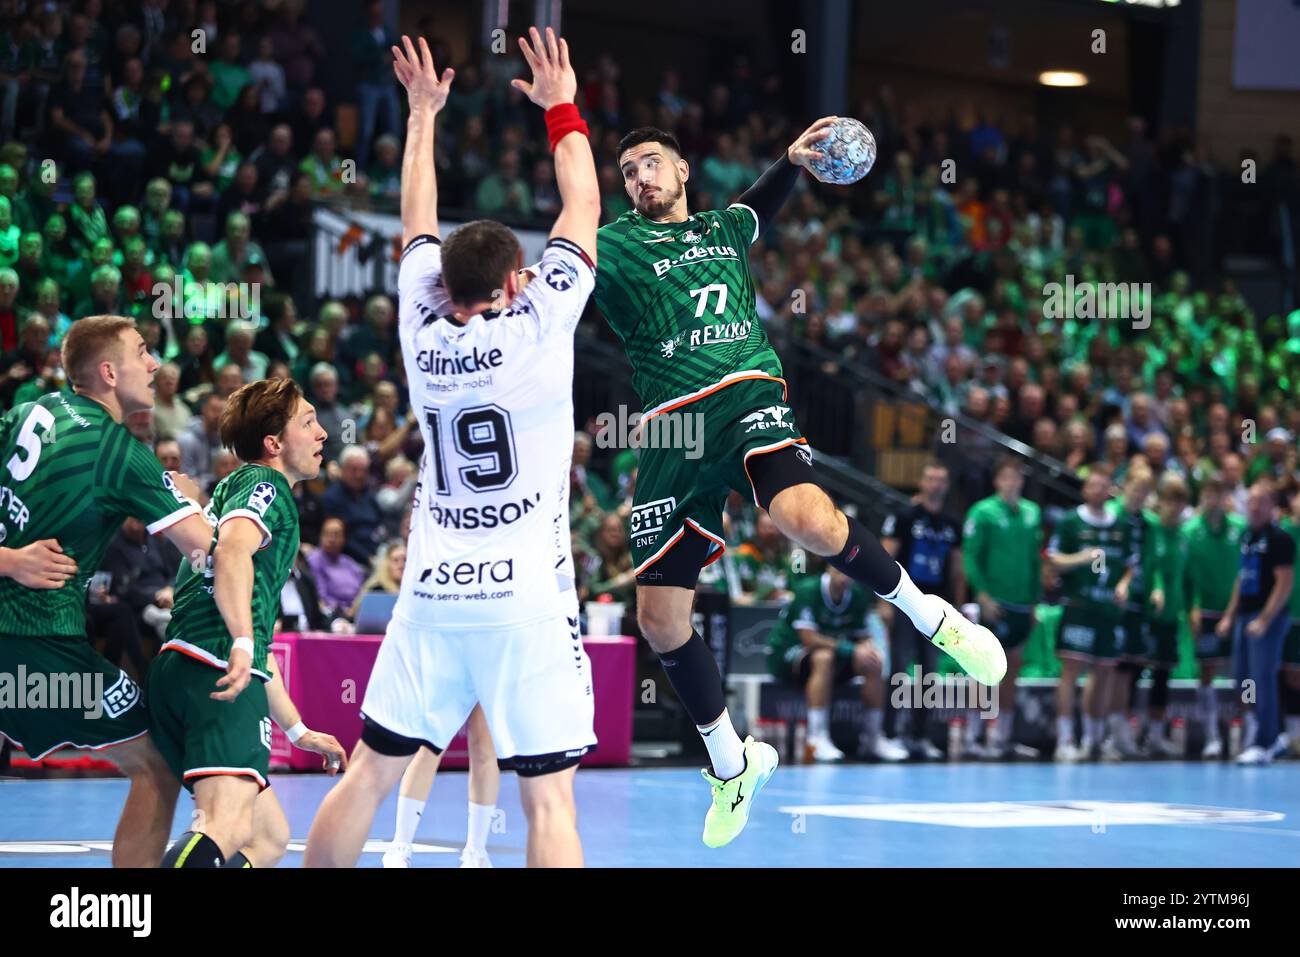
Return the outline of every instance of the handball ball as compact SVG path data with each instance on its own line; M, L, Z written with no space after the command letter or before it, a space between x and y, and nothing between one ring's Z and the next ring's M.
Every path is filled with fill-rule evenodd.
M830 136L811 144L813 148L824 154L825 158L811 160L810 168L824 181L839 185L853 184L865 177L875 163L877 147L873 134L865 125L856 119L840 117L828 127Z

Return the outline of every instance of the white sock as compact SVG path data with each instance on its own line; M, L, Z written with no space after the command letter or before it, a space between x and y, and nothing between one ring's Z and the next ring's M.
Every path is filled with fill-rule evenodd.
M426 803L425 801L399 796L395 834L393 840L394 844L408 844L412 843Z
M861 738L864 742L872 744L880 737L882 727L883 715L882 709L869 709L865 711Z
M486 845L487 837L495 810L495 805L480 805L471 801L468 805L468 823L466 847L480 854L486 854Z
M813 708L809 707L807 711L808 724L807 733L809 738L818 738L828 736L829 718L829 709L825 707Z
M731 722L728 712L725 708L719 718L711 725L697 727L702 736L711 761L714 775L724 781L737 776L745 769L744 747Z
M1258 720L1253 710L1246 713L1243 725L1243 739L1242 744L1243 750L1255 745L1258 734L1259 726Z
M1147 721L1148 739L1165 741L1167 737L1167 720L1160 720L1151 719Z
M1213 685L1198 688L1198 696L1200 707L1204 720L1207 740L1221 740L1217 699Z
M899 565L901 577L898 585L891 595L879 596L894 605L906 614L920 633L927 639L937 631L944 617L944 610L938 597L921 592L904 569Z
M1073 719L1067 716L1057 717L1057 741L1058 745L1074 742L1074 727Z
M1084 721L1084 746L1090 746L1099 742L1104 738L1105 728L1103 720L1099 718L1095 718L1091 716L1085 716Z

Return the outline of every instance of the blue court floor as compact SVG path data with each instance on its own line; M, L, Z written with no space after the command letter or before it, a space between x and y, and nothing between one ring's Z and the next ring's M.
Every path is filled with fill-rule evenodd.
M801 766L781 768L757 799L747 830L727 849L707 850L699 839L709 792L696 769L581 770L577 777L579 825L590 867L859 866L1098 866L1292 866L1300 856L1300 761L1261 768L1195 763L1059 766L1048 764L991 765ZM122 779L0 780L0 867L107 867L109 843L127 787ZM450 771L439 775L418 832L413 867L456 867L466 828L466 774ZM290 820L294 840L282 866L300 867L302 841L330 780L320 775L275 775L272 782ZM489 849L495 867L523 866L525 829L514 775L505 774ZM376 867L393 825L396 797L392 796L378 815L361 866ZM184 831L193 803L182 792L173 834Z

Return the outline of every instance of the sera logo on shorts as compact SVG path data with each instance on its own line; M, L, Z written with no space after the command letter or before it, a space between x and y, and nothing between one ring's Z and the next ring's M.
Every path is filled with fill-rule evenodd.
M746 433L754 431L761 431L777 427L784 427L790 424L785 417L791 412L788 406L770 406L756 411L742 418L741 423L749 423Z
M248 508L264 518L266 512L275 499L277 493L273 483L263 482L258 484L250 495L248 503Z
M661 531L667 517L676 507L675 496L650 502L634 507L630 515L630 528L632 537Z
M577 280L578 276L577 270L572 264L562 261L558 261L549 265L544 276L545 282L555 290L563 292L572 287Z
M102 698L103 713L110 718L116 718L127 712L141 700L141 692L139 688L127 675L124 671L120 671L117 681L111 686L104 690Z

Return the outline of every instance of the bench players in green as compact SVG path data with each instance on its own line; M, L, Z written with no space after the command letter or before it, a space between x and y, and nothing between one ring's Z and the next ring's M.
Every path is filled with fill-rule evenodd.
M65 676L79 675L103 688L98 703L55 701L37 709L0 708L0 730L36 759L64 746L100 751L130 778L131 784L114 839L112 861L118 867L156 867L166 845L179 787L149 737L149 724L140 688L121 670L93 651L86 637L85 596L87 583L126 516L141 520L151 534L165 533L185 556L205 557L211 532L194 502L199 490L186 476L164 472L150 449L135 439L122 424L127 416L153 408L152 378L159 367L130 318L94 315L73 323L62 342L62 362L72 388L18 405L0 421L0 528L5 546L26 551L35 543L55 539L76 566L75 574L60 587L41 591L16 575L0 580L0 672Z
M278 673L269 648L282 592L299 550L299 516L293 497L293 484L318 476L326 434L293 380L260 380L238 388L229 398L220 425L222 443L246 463L218 484L206 509L211 547L208 563L182 563L175 586L175 602L164 645L151 667L147 685L153 739L170 769L195 796L195 827L181 835L163 858L163 867L268 867L276 864L288 846L288 822L267 781L273 717L298 747L325 755L332 774L344 758L343 750L332 736L305 730Z
M828 568L821 576L804 578L795 585L792 600L782 609L778 622L768 634L768 670L780 681L804 688L808 715L808 744L814 761L839 761L845 756L832 742L829 731L829 709L834 688L860 675L864 678L862 691L865 713L859 741L859 755L889 762L907 760L907 749L883 736L882 727L885 686L882 675L882 651L869 639L868 620L872 606L865 590L835 568Z
M794 420L781 367L755 312L755 290L748 264L749 249L776 216L835 119L828 116L811 125L739 200L726 208L689 213L685 186L692 172L673 134L650 127L633 130L619 142L616 157L633 209L598 231L595 301L626 350L646 423L661 415L698 415L703 425L703 456L685 448L643 447L629 529L637 579L637 620L708 749L712 769L703 772L713 794L702 837L710 848L727 844L744 829L755 794L775 772L777 754L768 744L740 740L726 711L721 676L711 651L691 624L692 605L700 569L723 555L722 510L732 489L753 497L786 537L901 609L920 631L983 683L997 684L1007 669L1002 647L988 630L973 624L940 598L923 593L866 528L840 511L816 482L810 451Z

